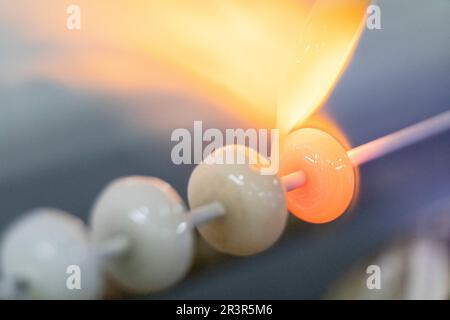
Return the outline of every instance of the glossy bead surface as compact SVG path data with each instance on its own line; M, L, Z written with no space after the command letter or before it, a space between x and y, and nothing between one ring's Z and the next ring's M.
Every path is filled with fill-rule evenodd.
M354 197L355 185L355 174L345 149L329 134L318 129L304 128L293 132L286 137L280 152L280 166L279 175L282 176L300 170L306 174L306 184L300 188L294 190L287 193L287 204L289 211L302 220L313 223L325 223L335 220L345 212Z
M189 180L188 191L189 205L193 208L216 201L221 203L226 209L225 215L217 219L200 225L198 229L203 238L216 249L225 253L242 256L256 254L272 246L283 232L287 218L287 214L284 190L278 177L274 175L262 175L257 168L249 163L249 158L257 151L241 146L231 145L217 150L196 167ZM212 164L211 157L215 157L216 153L231 151L244 156L247 164Z
M133 293L147 293L164 289L178 282L187 272L190 268L193 254L193 232L185 218L185 207L182 200L174 189L168 184L160 179L149 177L126 177L114 181L106 187L97 200L92 212L91 220L93 237L94 242L100 246L115 237L120 236L128 239L128 248L123 255L110 259L106 266L114 279L124 289Z
M95 259L92 255L88 241L87 231L83 222L77 218L64 212L54 209L38 209L29 213L20 219L8 229L4 236L1 247L1 268L4 276L23 282L25 298L38 299L91 299L100 298L102 283ZM78 280L73 280L79 276ZM79 289L77 283L79 279Z

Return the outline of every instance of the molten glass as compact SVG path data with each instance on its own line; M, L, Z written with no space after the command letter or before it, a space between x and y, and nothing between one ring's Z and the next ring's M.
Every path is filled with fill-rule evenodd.
M354 197L356 182L354 170L344 147L329 134L317 129L306 128L295 131L288 135L282 146L280 154L280 168L279 175L283 176L296 171L303 171L307 177L305 185L286 194L288 210L302 220L313 223L325 223L335 220L346 211Z

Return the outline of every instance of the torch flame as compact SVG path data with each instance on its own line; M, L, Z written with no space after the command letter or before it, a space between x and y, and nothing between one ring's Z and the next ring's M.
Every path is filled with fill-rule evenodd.
M299 32L304 26L306 17L312 6L312 0L188 0L76 0L81 10L81 30L70 31L65 28L67 3L63 1L47 1L23 0L20 6L7 2L5 10L0 10L0 19L13 20L16 28L38 43L49 43L56 51L45 54L35 55L32 62L27 61L27 65L34 64L28 70L72 85L128 94L157 91L177 92L193 94L212 101L215 106L222 107L224 112L230 112L253 126L273 128L276 115L276 104L278 92L295 53ZM23 7L31 8L27 12Z
M71 32L65 28L67 2L23 0L20 7L13 2L6 2L4 10L0 10L0 17L38 44L49 43L50 52L33 56L32 61L26 61L27 70L71 85L105 89L115 92L178 91L199 94L256 126L272 128L277 115L277 126L285 133L305 119L318 107L332 87L348 60L362 29L362 22L369 0L317 0L312 12L313 0L244 0L133 0L99 1L79 0L75 3L81 7L81 30ZM299 35L307 22L299 52L295 58ZM284 81L290 68L290 72L286 86Z
M317 1L312 11L307 23L294 64L289 72L286 85L282 87L278 100L277 121L277 126L284 135L300 123L306 120L321 104L328 95L350 59L351 55L362 32L365 19L365 12L370 1L362 0L346 0L342 1L328 0Z

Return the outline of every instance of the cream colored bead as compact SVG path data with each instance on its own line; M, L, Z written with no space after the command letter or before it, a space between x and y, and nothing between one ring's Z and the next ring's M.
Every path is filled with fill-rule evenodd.
M77 218L66 213L55 209L37 209L27 214L12 226L4 236L1 248L1 268L3 275L3 282L7 279L23 281L25 285L25 298L38 299L93 299L101 297L102 279L98 271L96 261L91 253L86 228L83 222Z
M190 268L193 254L193 232L185 218L185 207L182 200L172 187L160 179L148 177L126 177L114 181L102 192L93 209L91 219L94 242L99 246L118 237L128 239L128 246L123 255L107 260L107 268L120 286L130 292L137 293L146 293L164 289L179 281Z
M218 149L196 167L190 178L188 188L188 196L191 209L214 202L219 202L225 207L226 211L224 216L202 224L198 226L198 230L208 243L218 250L230 254L243 256L255 254L265 250L275 243L283 231L286 223L287 213L284 190L279 178L274 175L262 175L253 165L245 164L209 164L217 154L225 154L230 151L243 156L248 164L255 155L256 151L242 146L233 145Z

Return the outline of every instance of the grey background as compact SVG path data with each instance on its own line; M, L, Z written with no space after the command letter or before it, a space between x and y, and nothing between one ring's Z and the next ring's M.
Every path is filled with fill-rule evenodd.
M0 225L4 227L22 213L34 207L47 206L59 207L86 219L96 195L107 182L117 177L132 174L155 175L169 181L185 198L187 182L193 167L172 165L170 161L170 132L177 127L192 128L193 119L201 119L211 127L238 127L246 124L205 106L205 102L162 93L137 96L129 99L114 99L105 94L69 87L41 78L33 78L14 85L0 83ZM165 292L148 298L265 298L319 298L330 284L354 263L372 254L396 237L408 231L425 212L430 205L450 196L450 131L363 166L361 170L361 191L356 207L341 219L328 225L312 226L290 218L287 231L277 245L266 253L245 259L217 256L200 265L179 285ZM450 35L449 31L450 2L446 0L419 1L392 0L378 2L382 9L382 31L365 31L354 58L329 99L325 108L346 132L353 145L358 145L428 117L450 109ZM38 54L43 49L35 46L27 47L12 31L0 34L0 81L11 75L14 65L20 65L29 55ZM164 128L139 127L121 111L123 106L148 105L148 117L157 124L159 119L167 124ZM178 114L176 121L170 122L173 114Z

